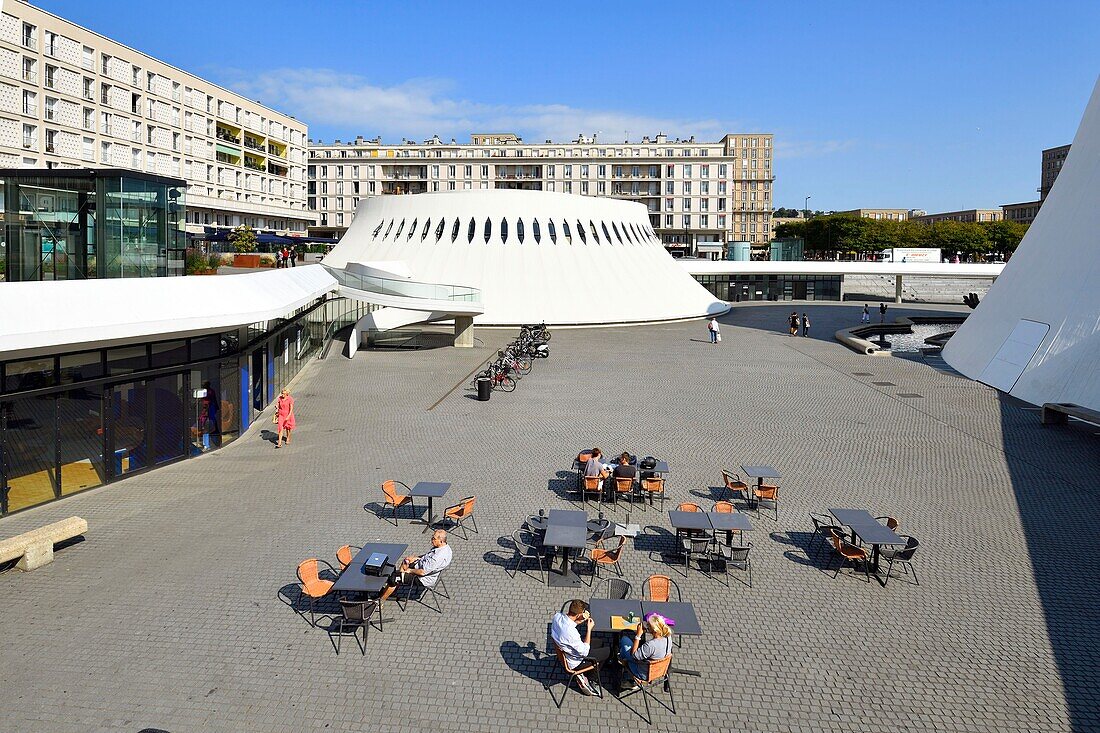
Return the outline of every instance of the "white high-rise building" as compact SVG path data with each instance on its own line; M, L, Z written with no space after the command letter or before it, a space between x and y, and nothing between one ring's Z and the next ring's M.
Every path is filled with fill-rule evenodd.
M480 189L524 189L609 197L641 202L647 209L651 225L672 254L720 258L730 242L751 242L763 248L771 239L772 184L774 180L773 135L760 133L728 134L717 142L703 143L691 138L670 140L662 134L635 142L612 143L583 135L568 143L527 143L513 134L473 134L470 143L445 142L436 137L421 143L382 144L381 139L326 143L310 140L308 172L308 208L317 214L317 223L310 232L322 236L340 236L350 225L358 202L368 196Z
M304 172L308 125L20 0L0 2L0 167L41 168L126 168L186 179L187 231L202 233L205 227L231 227L242 224L277 233L303 233L315 217L306 208Z

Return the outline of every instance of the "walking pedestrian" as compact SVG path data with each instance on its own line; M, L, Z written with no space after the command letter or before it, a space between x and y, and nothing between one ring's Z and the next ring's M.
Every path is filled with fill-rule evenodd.
M799 327L799 317L797 311L792 311L789 317L789 336L793 337L797 336Z
M807 313L804 312L802 315L802 337L808 337L810 326L810 320Z
M716 319L712 317L708 324L708 328L710 339L710 343L715 344L721 341L719 324Z
M282 268L282 253L281 249L277 249L275 253L275 265L276 269Z
M879 310L880 314L880 323L884 323L888 307L885 302L880 302Z
M870 317L868 303L863 306L861 317L861 323L870 323Z
M284 388L281 392L277 402L276 410L273 420L277 426L278 434L276 448L281 447L285 431L286 444L289 446L291 440L291 432L296 427L296 423L294 409L294 400L288 389Z
M295 245L289 248L289 254L290 262L292 267L296 267L297 254Z

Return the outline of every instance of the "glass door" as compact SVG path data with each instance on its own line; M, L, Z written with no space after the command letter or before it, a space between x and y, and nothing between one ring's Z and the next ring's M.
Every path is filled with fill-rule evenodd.
M109 459L112 475L117 477L145 468L148 464L147 447L148 429L147 408L147 390L145 381L135 381L115 385L111 388L109 418L107 427L109 442Z
M152 429L153 439L153 459L156 464L162 464L185 456L186 403L184 390L185 384L184 373L159 376L147 382L152 396L150 400L151 412L148 422Z

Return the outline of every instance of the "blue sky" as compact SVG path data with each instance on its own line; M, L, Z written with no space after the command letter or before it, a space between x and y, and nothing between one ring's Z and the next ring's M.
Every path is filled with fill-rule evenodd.
M724 131L776 134L776 205L800 207L808 194L813 208L898 207L938 211L1037 199L1041 148L1070 142L1100 69L1100 2L733 2L729 3L563 2L376 2L284 0L176 3L129 0L35 0L36 5L305 120L314 139L423 139L434 134L467 142L470 131L514 131L529 140L569 139L581 132L615 141L658 132L716 140Z

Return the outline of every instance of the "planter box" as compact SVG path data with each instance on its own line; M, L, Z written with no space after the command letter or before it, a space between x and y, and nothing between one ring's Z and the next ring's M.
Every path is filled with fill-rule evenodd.
M235 267L250 268L256 268L260 267L260 254L235 254L233 263Z
M218 271L215 269L203 269L201 270L196 270L188 274L191 275L216 275Z

